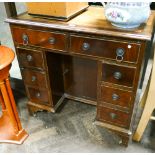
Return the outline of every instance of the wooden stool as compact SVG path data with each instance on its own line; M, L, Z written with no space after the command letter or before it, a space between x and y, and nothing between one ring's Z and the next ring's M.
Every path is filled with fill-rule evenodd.
M17 144L22 144L24 141L28 136L28 135L24 129L22 128L19 117L18 118L18 113L16 109L16 106L12 92L10 84L8 77L9 77L9 71L11 67L11 64L14 58L14 52L10 49L6 47L2 46L0 46L0 102L2 106L2 115L0 118L0 142L12 143Z
M144 108L140 121L136 130L135 134L134 134L132 139L136 141L140 141L146 127L150 119L153 120L155 120L155 117L152 116L152 112L154 111L155 107L155 56L153 62L152 66L152 70L150 75L149 78L145 91L140 102L140 104L144 106Z

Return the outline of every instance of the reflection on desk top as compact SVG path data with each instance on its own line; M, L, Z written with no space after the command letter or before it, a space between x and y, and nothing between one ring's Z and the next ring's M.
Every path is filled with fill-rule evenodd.
M132 29L123 29L112 26L110 22L106 20L105 16L104 15L104 8L102 7L89 7L88 9L79 15L66 22L52 19L47 19L43 18L35 17L26 13L20 15L16 17L13 17L6 19L6 22L14 24L26 25L30 26L36 26L50 28L58 30L64 30L72 32L80 32L85 33L89 32L89 34L97 34L109 36L113 36L120 37L144 40L151 40L152 33L153 31L155 16L155 11L152 11L150 16L147 22L141 25L140 27Z

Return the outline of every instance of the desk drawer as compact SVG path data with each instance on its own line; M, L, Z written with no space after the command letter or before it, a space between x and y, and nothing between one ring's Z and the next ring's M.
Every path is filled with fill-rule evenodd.
M41 89L37 89L29 87L27 87L27 89L30 101L34 102L38 102L42 103L42 102L46 104L48 104L49 100L48 96L48 92L45 88L45 90Z
M94 38L89 38L77 36L72 35L71 38L70 46L70 50L71 52L80 53L86 55L90 55L112 59L119 61L129 62L136 63L138 58L140 45L135 43L130 43L122 41L107 40L103 40Z
M61 50L65 50L66 44L66 34L62 33L49 32L34 30L30 29L18 28L13 27L12 29L12 33L15 43L21 44L26 46L27 45L41 47L49 49Z
M44 64L43 53L41 51L37 51L22 49L18 49L18 59L21 67L30 67L43 69L44 68Z
M37 87L43 88L47 88L47 82L45 72L41 72L28 69L23 69L22 72L23 79L26 85L30 85L34 87L34 86Z
M120 66L118 65L114 65L103 63L102 66L102 76L101 80L105 82L112 83L125 86L129 87L133 87L134 80L135 76L136 69L131 67Z
M116 105L127 108L129 108L131 103L132 93L133 92L118 89L109 87L107 86L102 85L101 88L101 90L99 100L101 101L100 105L101 104L104 102L110 103Z
M116 125L121 127L125 127L127 128L129 126L130 116L128 113L121 111L120 111L113 109L101 106L98 106L97 109L97 119L100 121L106 122L112 124L112 125Z

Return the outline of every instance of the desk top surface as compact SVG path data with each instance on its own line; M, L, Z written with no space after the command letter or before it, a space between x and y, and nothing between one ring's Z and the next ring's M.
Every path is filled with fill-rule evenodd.
M64 21L60 21L52 19L48 19L36 17L29 15L26 13L20 15L16 17L13 17L6 19L6 22L13 23L11 24L16 24L32 26L36 26L50 28L60 30L64 30L74 32L79 32L92 34L96 34L110 36L120 37L136 39L143 40L151 40L152 33L153 31L155 16L155 11L152 11L147 23L141 25L140 27L132 29L121 29L111 25L111 23L107 21L104 15L104 8L102 7L89 7L88 9L79 15L66 22Z

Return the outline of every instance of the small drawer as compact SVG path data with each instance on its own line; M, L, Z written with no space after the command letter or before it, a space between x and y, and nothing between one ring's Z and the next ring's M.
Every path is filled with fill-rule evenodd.
M40 51L35 51L31 50L21 49L18 48L17 53L18 51L18 59L21 67L28 67L37 68L44 69L44 62L43 53Z
M101 90L99 100L102 102L100 103L101 105L103 101L103 103L105 102L115 105L121 106L121 107L125 108L129 108L131 107L130 103L131 103L132 96L132 92L118 89L109 87L107 86L102 85L101 88Z
M100 121L106 122L112 124L112 125L116 125L122 127L128 128L130 119L130 115L127 113L113 109L101 106L98 106L97 109L97 120Z
M101 80L105 82L112 83L125 86L130 87L132 87L134 82L135 74L136 70L135 68L122 66L114 65L103 63L102 66L102 75Z
M138 58L140 46L140 44L133 43L129 43L124 41L118 41L103 39L92 38L77 36L72 35L70 39L70 52L80 53L86 55L92 55L94 56L107 58L115 60L121 62L121 61L126 62L136 63Z
M27 46L27 45L32 46L43 47L43 48L59 50L65 50L66 44L66 34L62 33L48 32L36 30L28 29L13 27L12 29L12 33L15 43L16 43Z
M45 72L41 72L28 69L22 69L22 73L23 79L26 85L30 85L35 87L46 88L47 88L47 84Z
M27 87L28 94L29 98L32 102L38 102L48 104L49 100L48 95L48 91L46 90L41 89L37 89L29 87Z

